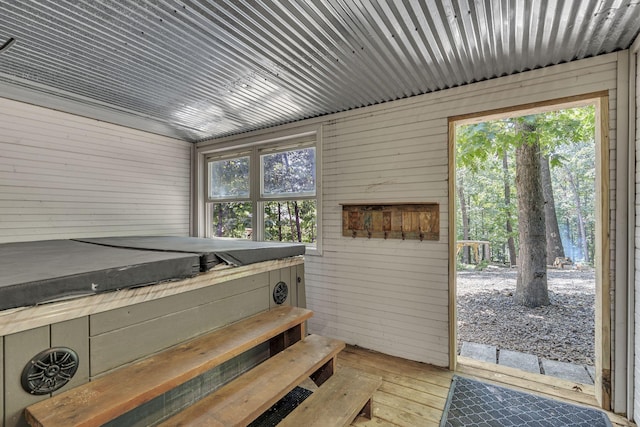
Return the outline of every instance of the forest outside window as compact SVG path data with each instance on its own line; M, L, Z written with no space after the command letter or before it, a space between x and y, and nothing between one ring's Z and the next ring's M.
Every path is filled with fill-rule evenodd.
M208 182L207 193L209 205L210 235L217 237L241 238L265 241L303 242L311 248L316 248L318 237L317 215L318 207L316 163L316 144L305 144L272 146L267 148L254 148L248 152L207 158Z
M263 240L274 241L303 242L309 244L315 244L317 236L316 169L316 147L306 147L297 149L263 154L260 155L261 171L261 182L260 203L264 216L264 227Z
M217 237L242 238L251 237L253 210L250 195L250 157L246 155L237 157L212 160L208 162L208 174L209 178L208 197L211 202L211 209L213 224L212 234Z

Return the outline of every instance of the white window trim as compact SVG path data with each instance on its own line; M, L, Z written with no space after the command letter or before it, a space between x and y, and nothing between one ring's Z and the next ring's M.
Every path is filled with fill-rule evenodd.
M260 213L264 208L264 201L275 200L316 199L317 238L314 246L307 245L306 255L322 255L322 197L323 193L322 178L322 125L277 133L270 133L266 135L239 138L231 143L227 143L224 148L217 149L209 145L202 149L198 149L197 154L195 177L197 181L195 192L197 196L197 217L194 222L194 235L201 237L211 237L213 233L212 224L209 219L211 215L211 203L216 203L232 201L239 201L239 199L209 199L208 160L238 157L249 154L250 158L250 198L243 201L251 201ZM304 147L315 146L316 174L316 196L292 194L270 197L261 197L261 187L262 183L260 155ZM258 221L259 215L253 215L252 224L255 231L254 239L264 234L264 226L263 221Z

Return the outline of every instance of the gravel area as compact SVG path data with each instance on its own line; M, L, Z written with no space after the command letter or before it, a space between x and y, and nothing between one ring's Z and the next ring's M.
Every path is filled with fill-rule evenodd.
M548 282L551 305L532 309L517 305L513 301L518 270L500 267L490 266L485 271L466 270L458 271L457 286L458 352L463 341L494 345L501 349L506 349L534 354L543 358L578 364L593 365L595 360L594 351L594 329L595 273L594 269L582 270L570 270L548 269Z

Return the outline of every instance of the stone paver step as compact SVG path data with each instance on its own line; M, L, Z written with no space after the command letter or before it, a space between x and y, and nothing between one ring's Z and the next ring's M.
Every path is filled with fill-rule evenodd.
M535 355L503 349L498 350L496 346L482 344L469 342L463 342L461 348L460 355L481 361L519 369L528 372L547 375L572 381L583 384L594 384L595 370L593 366L578 365L564 362L559 362L541 358Z
M541 359L541 362L545 375L548 375L584 384L594 384L584 365L579 365L545 359Z
M520 352L503 349L499 350L498 364L501 365L519 369L528 372L540 374L540 368L538 358L537 356Z
M490 363L497 363L497 347L483 344L468 342L463 342L460 354L463 356L471 358L477 360Z

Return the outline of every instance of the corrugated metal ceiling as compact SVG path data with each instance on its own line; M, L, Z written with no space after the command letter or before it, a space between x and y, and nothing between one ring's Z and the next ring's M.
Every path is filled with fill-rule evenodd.
M159 128L145 123L162 123L166 129L160 132L191 141L227 135L378 103L628 48L640 31L640 2L625 0L440 0L334 0L312 1L190 0L100 0L0 0L0 45L14 37L15 43L0 54L0 90L16 87L82 103L100 119L99 111L123 113L133 118L143 130Z

